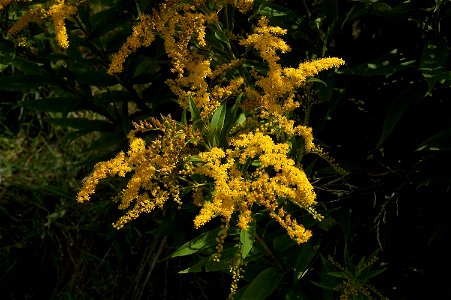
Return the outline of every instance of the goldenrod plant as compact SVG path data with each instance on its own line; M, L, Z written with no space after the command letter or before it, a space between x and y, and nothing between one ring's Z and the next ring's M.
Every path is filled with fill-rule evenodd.
M166 52L171 60L174 78L167 81L180 106L191 114L190 121L177 121L168 116L138 123L129 135L129 151L120 153L109 161L98 163L77 196L79 203L89 200L100 180L117 175L123 177L131 173L126 186L118 196L121 200L119 209L124 210L124 215L113 225L120 229L128 222L165 205L166 201L173 201L181 207L188 201L199 207L199 213L193 220L195 228L200 228L217 216L221 218L224 227L219 235L215 260L219 262L227 230L232 226L247 232L256 212L265 211L284 228L289 236L299 244L307 242L313 233L295 219L291 210L305 210L320 222L323 217L315 210L316 194L300 163L296 165L289 139L302 138L306 154L319 149L314 143L312 129L292 118L294 110L301 106L302 99L297 98L297 91L307 83L308 79L322 71L343 65L344 61L338 58L326 58L302 62L296 68L279 65L279 53L286 53L291 49L282 38L286 30L269 24L267 17L260 18L252 34L236 36L219 22L219 15L228 5L245 14L252 8L252 1L166 1L151 15L143 15L126 42L114 56L108 72L112 74L120 72L127 57L139 47L150 45L157 34L163 38ZM220 37L218 41L225 51L219 52L207 43L205 37L213 35ZM150 142L138 137L137 132L158 131L158 136ZM259 70L247 62L258 57L264 64L264 68ZM236 292L236 282L241 273L233 271L234 280L230 297ZM287 208L287 203L294 203L296 208ZM182 190L193 192L182 197ZM243 53L233 49L241 46ZM241 265L243 257L236 262Z
M288 236L298 244L306 243L313 233L295 218L298 210L308 212L319 222L324 217L316 211L316 193L303 168L290 141L300 138L304 153L323 152L315 143L312 129L293 116L303 103L298 93L313 76L324 70L344 65L343 59L332 57L301 61L297 67L283 66L279 63L280 55L290 51L290 46L281 38L288 31L278 26L271 26L268 18L261 16L251 33L235 33L220 22L220 15L233 8L242 14L251 13L254 1L174 1L163 2L151 15L142 15L124 44L112 58L108 74L120 73L127 58L140 47L150 46L158 35L164 40L164 47L172 65L173 78L166 81L184 112L184 120L174 120L170 115L137 122L128 136L129 148L126 152L121 151L112 159L96 164L92 173L86 179L76 199L81 203L89 200L101 180L114 176L125 177L127 182L124 189L117 194L120 201L119 208L125 212L113 226L119 229L141 215L164 207L167 201L174 201L181 209L187 201L200 208L193 221L194 228L200 228L218 216L223 224L218 234L214 261L220 261L227 233L232 227L247 233L251 222L255 222L255 214L265 212L285 229ZM53 21L56 41L61 48L69 48L65 18L76 13L76 5L67 4L62 0L51 4L47 9L39 3L33 6L9 29L9 34L15 34L31 22L39 22L50 17ZM237 251L241 257L230 264L233 281L229 296L234 297L246 257L239 242ZM138 135L150 131L158 132L155 138L147 140ZM257 60L260 64L258 69L254 64Z
M311 77L324 70L342 65L344 61L338 58L326 58L303 62L296 68L280 66L279 53L286 53L290 48L281 37L287 31L277 26L270 26L267 18L261 17L253 33L239 37L224 29L217 16L229 5L244 13L250 10L252 1L213 2L199 1L191 3L180 1L166 1L151 15L141 16L139 24L135 25L132 34L112 60L108 73L119 73L128 55L139 47L150 45L157 34L163 37L166 51L171 60L174 78L167 81L180 106L190 113L192 120L176 121L169 116L137 123L129 135L129 150L108 161L97 164L77 196L79 203L89 200L100 180L116 175L123 177L130 173L126 187L118 196L121 200L119 207L125 213L113 226L120 228L143 213L150 213L156 208L162 208L167 201L175 201L180 207L187 200L199 207L199 213L193 220L195 228L200 228L215 217L221 217L225 233L231 226L247 232L256 212L265 211L284 228L289 236L299 244L307 242L313 233L297 221L290 209L303 209L319 221L323 218L314 208L317 196L299 161L289 155L294 152L289 140L298 137L302 139L307 153L316 149L311 129L292 118L294 110L300 107L302 99L297 98L297 92ZM213 34L222 37L220 41L226 52L218 52L206 42L205 36ZM140 138L138 132L159 131L158 137L150 141ZM262 71L246 63L258 56L266 65ZM61 46L67 47L63 27L58 26L56 38ZM243 46L244 54L233 50L232 46ZM183 190L193 191L190 195L181 196ZM288 202L295 204L295 208L285 208ZM223 243L226 236L221 234L218 243ZM233 284L231 295L237 290ZM220 250L215 259L220 260Z
M203 0L133 1L111 0L94 1L62 0L43 1L0 0L1 23L0 58L0 97L16 103L15 110L40 110L39 121L69 127L65 140L57 141L66 149L79 136L90 148L78 151L86 160L71 168L80 186L54 211L41 209L54 204L35 204L45 222L41 227L55 234L35 234L38 240L52 239L58 250L54 256L73 268L58 268L60 282L71 282L62 288L55 288L55 297L89 298L114 297L124 286L130 288L117 298L171 298L172 287L181 279L189 288L180 288L186 299L210 298L257 299L340 299L384 298L385 293L399 296L401 288L378 290L370 282L385 269L384 250L379 264L374 255L354 267L352 260L378 247L391 252L386 231L398 210L398 195L416 173L398 167L380 171L391 163L383 157L385 145L397 134L397 124L408 107L440 91L449 81L447 40L428 40L420 54L399 45L375 61L365 61L369 48L359 35L378 40L380 49L390 44L369 30L385 26L375 21L367 27L362 16L410 19L410 1L392 9L385 1L334 1ZM443 141L449 131L439 132L421 143L416 153L427 161L426 152L449 149ZM444 4L436 0L434 27L426 14L420 28L435 28L439 37ZM353 255L345 253L345 266L338 264L337 254L348 245L361 243ZM90 264L94 263L109 277L91 279ZM393 84L404 92L386 97L381 93ZM383 180L392 174L399 175L394 182L407 181L398 185ZM8 185L13 181L14 167L8 167ZM6 124L4 109L0 107L0 125ZM367 163L379 158L383 163L367 168ZM101 232L98 242L90 230L95 227ZM4 249L20 248L24 243L13 243ZM387 110L386 120L381 120L381 107ZM357 51L347 44L361 46L366 51ZM417 21L426 10L415 13ZM411 40L422 44L420 35ZM92 280L80 286L86 277ZM159 271L162 279L152 276Z

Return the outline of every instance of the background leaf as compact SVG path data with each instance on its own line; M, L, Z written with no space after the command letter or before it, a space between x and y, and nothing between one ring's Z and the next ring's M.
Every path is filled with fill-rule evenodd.
M269 267L264 270L260 273L257 276L249 285L240 299L243 300L248 300L265 299L270 296L279 284L282 278L282 275L279 270L273 267Z

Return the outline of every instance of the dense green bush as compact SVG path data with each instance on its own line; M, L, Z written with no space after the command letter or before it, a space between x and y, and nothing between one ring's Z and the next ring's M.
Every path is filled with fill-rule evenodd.
M175 298L192 299L227 298L231 280L227 258L234 259L237 244L247 256L244 277L238 284L237 299L333 299L352 295L353 288L361 292L352 299L388 297L392 299L449 298L449 224L444 207L450 195L450 157L451 123L449 97L451 78L449 51L451 5L445 1L255 1L250 12L243 14L229 6L221 10L219 22L227 29L244 37L263 15L272 25L288 29L285 39L293 50L281 57L282 66L296 66L301 61L330 56L342 57L347 64L339 69L324 71L303 86L298 94L305 102L292 118L313 128L315 142L334 157L299 154L304 168L317 193L318 211L326 217L319 223L306 214L295 214L314 234L308 243L298 245L265 214L257 214L248 231L231 228L224 247L222 264L212 261L220 222L213 222L200 231L193 228L194 210L190 207L179 210L173 205L141 217L117 231L110 226L119 216L110 200L124 184L121 180L111 180L100 186L91 204L80 206L75 202L76 194L97 161L109 159L121 150L127 151L127 137L134 121L171 114L174 119L196 120L196 107L184 111L164 81L173 76L162 38L158 36L151 46L140 48L126 60L121 73L111 75L107 73L113 54L118 52L142 14L157 8L158 1L109 1L74 2L78 12L65 18L70 47L63 49L57 41L51 15L39 23L30 23L19 33L7 34L10 27L34 4L19 1L9 4L1 0L0 81L0 174L1 242L0 263L2 271L0 298L62 298L73 299L110 298ZM215 30L207 39L213 52L223 57L227 37ZM254 59L254 66L260 73L267 67ZM245 51L235 43L233 51ZM341 168L349 172L347 176L340 175Z

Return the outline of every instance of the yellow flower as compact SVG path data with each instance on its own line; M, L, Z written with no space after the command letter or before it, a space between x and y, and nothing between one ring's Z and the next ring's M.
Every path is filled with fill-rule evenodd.
M25 28L28 24L33 22L38 23L45 19L47 15L47 13L43 7L39 4L38 4L31 8L18 20L11 27L8 31L8 35L13 35L19 32Z
M272 116L280 115L284 115L291 112L301 105L294 99L296 90L306 82L307 78L315 75L324 70L344 64L344 60L337 58L325 58L307 62L301 63L298 68L287 67L283 68L278 62L280 58L276 52L284 53L290 50L289 46L278 36L285 34L286 30L276 26L269 26L269 21L266 17L262 17L259 21L254 33L249 35L247 38L240 41L241 45L255 48L259 53L263 60L268 63L268 73L264 76L252 72L256 87L246 87L245 91L247 98L244 108L247 110L262 110L263 115L269 112Z
M1 10L7 6L13 1L11 0L0 0L0 10Z
M244 46L253 46L259 53L263 60L267 61L270 65L274 65L280 58L276 53L277 50L283 53L290 51L290 47L282 39L277 36L280 35L284 35L287 31L277 26L273 27L268 25L269 21L266 17L262 17L258 22L258 26L255 30L255 33L248 36L247 38L240 41L240 44Z
M77 196L79 203L89 200L100 180L117 175L123 177L128 173L133 173L120 196L121 200L119 209L128 211L113 225L117 228L121 228L128 222L136 218L142 213L151 211L157 207L161 208L170 198L177 203L181 204L178 174L180 170L179 163L184 160L188 152L187 145L199 139L196 133L188 126L183 126L168 117L163 117L161 121L154 119L149 122L142 122L135 124L135 128L128 136L130 143L130 147L127 153L121 152L114 158L108 161L98 163L91 174L84 183ZM158 130L164 133L148 144L141 138L135 136L139 132L144 132L149 130ZM134 203L133 207L129 208Z
M57 0L55 4L51 5L47 12L40 4L36 4L33 8L31 8L9 29L8 34L12 35L22 30L27 25L32 22L38 23L47 18L47 17L51 17L53 21L57 41L60 47L67 48L69 45L66 27L65 26L65 17L75 14L77 10L77 7L73 5L64 4L64 0Z
M238 227L246 231L252 219L252 206L256 205L264 207L287 231L290 236L299 243L306 242L312 233L291 218L290 214L280 214L283 200L288 200L294 203L310 212L314 212L312 206L316 204L313 188L303 170L295 166L294 161L288 157L289 145L284 143L275 143L270 136L258 131L239 135L231 140L231 148L225 152L221 149L215 147L198 155L204 162L194 166L192 174L203 175L213 180L214 187L211 199L196 200L196 204L201 206L201 210L194 220L194 226L198 229L216 216L221 216L226 223L230 222L232 214L238 214ZM249 167L251 161L258 161L256 169L252 171ZM275 213L279 210L279 214Z
M65 25L65 17L75 14L77 9L76 6L70 5L65 4L63 0L58 0L56 4L54 4L49 8L48 15L50 15L53 21L56 35L56 39L61 48L68 48L69 44L68 40L67 31Z
M334 57L331 57L327 58L323 58L315 60L308 62L301 63L298 68L298 72L304 77L308 77L316 75L321 71L329 69L333 67L338 67L344 64L345 63L342 59Z
M146 15L142 15L140 18L140 23L134 26L132 35L128 38L125 44L120 48L119 52L114 55L111 63L108 70L108 74L120 73L123 68L123 64L128 56L142 46L148 46L154 41L155 37L153 31L155 27L154 21L154 17Z

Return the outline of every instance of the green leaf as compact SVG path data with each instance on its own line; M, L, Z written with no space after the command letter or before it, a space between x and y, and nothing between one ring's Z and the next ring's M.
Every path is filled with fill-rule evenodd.
M359 277L360 279L365 281L369 279L377 276L382 273L387 269L385 268L381 269L379 269L374 271L366 272Z
M445 40L437 41L432 40L427 42L423 49L422 55L420 63L420 68L431 68L442 67L446 64L448 57L448 50L446 38Z
M113 76L106 73L106 72L90 70L86 69L85 70L77 69L78 70L74 71L74 76L77 81L82 84L86 84L91 86L95 86L104 87L115 85L119 83L117 79Z
M363 272L365 268L365 264L366 260L365 256L361 258L355 269L355 276L357 277Z
M422 72L424 77L428 84L428 93L432 91L433 88L438 81L442 79L443 75L442 76L443 69L447 62L448 58L448 47L446 39L439 41L431 41L427 42L423 49L422 55L419 68Z
M26 75L37 75L42 76L46 78L50 78L50 74L43 69L41 65L40 65L31 61L18 56L16 56L12 62L12 65L20 71L24 73Z
M243 259L248 255L253 246L254 240L255 242L256 232L256 223L254 219L249 225L248 229L246 230L241 230L240 235L240 241L242 245L241 251L241 255Z
M399 49L394 49L389 52L376 59L366 63L361 64L355 67L346 69L343 71L339 71L336 73L341 73L354 75L367 76L371 76L390 75L411 66L415 63L415 60L408 60L404 55Z
M228 45L229 45L229 41L227 37L223 32L215 30L214 32L214 36L217 40L222 42L223 44Z
M352 21L357 18L367 13L368 13L369 9L371 5L370 3L365 2L363 3L359 3L355 5L350 9L346 15L341 27L342 30L344 26L347 22Z
M89 148L90 151L102 152L105 153L109 152L113 153L115 149L119 149L123 144L127 145L127 141L128 141L124 135L121 135L121 133L117 131L100 131L100 137L91 144Z
M209 258L208 257L203 259L202 259L198 261L198 262L191 266L183 270L178 272L178 274L182 274L198 272L202 272L203 270L203 268L207 262Z
M232 108L227 110L226 117L224 123L223 129L221 135L221 142L225 143L229 134L230 134L230 129L237 125L236 123L240 117L242 115L236 116L241 104L241 100L244 94L240 94L237 98Z
M417 151L427 150L432 151L451 151L451 128L449 128L444 130L436 133L424 141L416 150Z
M10 76L0 77L0 90L11 91L25 91L43 86L52 83L51 78L47 76L37 75L12 75Z
M336 27L336 24L338 20L338 1L336 0L322 0L321 3L322 10L326 17L325 20L324 25L327 26L327 34L326 38L328 39L332 37L333 39L333 35Z
M248 19L248 21L250 21L254 19L259 18L258 15L261 15L261 11L267 7L272 1L273 0L255 0L254 2L254 6L253 13Z
M327 84L323 81L318 78L313 77L307 78L306 82L307 81L309 83L316 82L314 83L319 83L325 86L327 86Z
M313 243L312 241L307 242L309 243L303 244L300 248L300 253L296 261L294 269L293 280L296 281L300 280L305 274L309 267L311 263L311 262L318 252L320 248L320 244Z
M118 28L123 24L128 24L130 21L128 16L123 13L120 9L114 7L109 9L103 10L91 16L90 20L92 24L92 29L88 39L92 40L96 39Z
M212 254L207 261L205 265L205 271L207 272L211 272L229 270L237 250L235 247L231 247L224 249L221 255L221 257L219 261L214 261L215 254Z
M191 116L190 119L192 122L194 130L195 129L202 130L203 124L203 122L200 115L200 111L196 104L192 99L190 96L189 103L189 108Z
M146 0L138 0L135 2L137 9L139 15L143 14L147 7L149 6L150 2Z
M319 226L322 230L327 231L331 230L329 229L337 225L337 222L331 217L329 216L325 218L319 223Z
M228 32L233 32L235 19L235 16L233 7L231 5L227 5L225 9L225 16L226 14L225 22L226 28Z
M331 98L333 92L334 86L335 74L330 72L323 72L318 76L319 78L319 82L317 81L314 85L318 95L319 101L319 103L329 102Z
M198 163L205 163L205 161L201 159L198 155L192 155L194 156L190 156L188 159L189 162Z
M289 249L297 244L296 243L293 239L291 239L287 234L283 234L283 235L275 237L273 240L272 245L274 251L279 252L279 253Z
M170 258L190 255L202 250L209 248L214 247L216 243L216 239L218 235L220 228L215 229L202 234L181 246L175 251L169 255Z
M121 90L108 90L108 91L100 93L95 94L92 98L93 101L96 106L103 107L108 107L110 103L118 102L120 103L126 101L128 101L131 97L129 93L129 92Z
M298 14L294 11L282 6L272 3L270 3L270 4L264 7L262 7L259 11L260 16L265 16L269 18L269 19L277 17L283 17L285 21L286 20L290 19L294 19L298 17Z
M36 100L28 100L19 102L19 105L26 108L38 111L53 112L59 112L66 113L76 111L80 106L81 101L79 98L71 97L57 97L53 98L48 98Z
M315 282L311 281L311 283L321 288L329 290L335 290L335 289L337 285L335 282Z
M381 2L375 2L372 7L371 11L376 15L381 16L389 16L391 13L393 9L391 6L385 3Z
M190 98L189 101L189 107L191 115L191 121L195 122L196 121L202 118L200 116L200 111L198 107L197 107L195 102Z
M15 50L14 43L10 42L12 41L3 40L4 39L0 40L0 72L2 69L1 65L6 65L4 66L10 65L13 61L16 55Z
M230 247L225 249L224 250L219 261L219 262L214 260L217 254L213 254L208 257L203 258L193 265L184 270L177 272L180 274L198 272L206 271L207 272L211 272L228 270L230 267L231 261L236 253L236 249L234 247Z
M352 275L345 272L329 272L325 273L325 274L333 277L346 279L351 280L353 279L353 277Z
M242 296L240 300L248 300L265 299L272 294L272 292L276 289L280 282L282 278L282 274L277 268L273 267L269 267L264 270L256 276L256 277L249 285Z
M348 271L353 272L355 271L355 267L349 255L348 247L348 243L346 241L344 248L344 257L345 267Z
M134 72L133 77L137 77L141 75L154 75L160 70L160 66L155 60L148 57L142 56L141 55L138 59L139 63L134 68Z
M52 124L60 126L73 128L81 130L86 130L91 132L94 131L110 131L112 128L112 124L109 122L101 120L91 120L84 118L51 118L47 120Z
M219 146L221 138L221 133L223 129L226 112L227 111L225 103L224 103L216 109L212 117L211 121L209 125L209 131L207 135L207 139L210 145L210 146L214 147Z
M238 126L242 125L245 121L246 120L246 116L245 113L241 113L236 120L233 126Z

